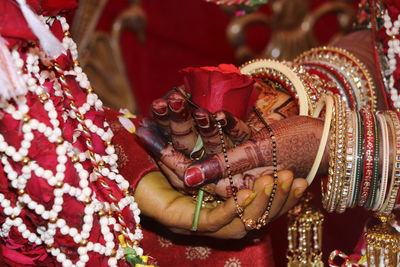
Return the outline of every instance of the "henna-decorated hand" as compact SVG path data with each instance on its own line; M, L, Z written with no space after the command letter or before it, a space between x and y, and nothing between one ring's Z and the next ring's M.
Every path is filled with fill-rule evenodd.
M197 186L215 181L227 176L227 172L226 165L229 164L232 174L236 174L262 167L272 165L272 153L270 136L267 130L262 130L245 142L238 146L227 151L229 162L225 162L223 153L221 153L211 156L190 165L185 172L184 177L185 184L189 186ZM277 150L278 169L291 169L297 177L305 177L310 170L316 156L322 134L323 123L321 120L303 116L295 116L275 123L270 125L276 138ZM320 173L326 174L328 159L326 151L320 166Z
M237 216L236 211L236 206L234 201L231 197L221 204L209 203L201 212L197 232L190 232L195 208L195 203L191 197L177 192L169 183L162 173L158 172L153 172L146 175L139 183L135 191L135 198L143 214L152 218L167 226L176 233L187 234L205 235L220 238L241 238L246 235L248 230ZM294 179L293 174L289 171L282 171L278 173L278 185L274 200L270 212L269 221L277 217L286 212L297 202L307 187L306 181L300 178ZM256 180L252 191L247 189L238 191L238 204L244 208L243 219L257 219L263 214L273 187L273 178L270 176L265 176Z
M138 129L137 133L152 152L164 174L168 177L171 183L176 187L190 192L183 182L183 176L185 171L192 162L188 157L192 151L199 135L203 142L203 149L199 154L213 155L222 152L221 137L217 125L217 121L222 127L225 147L230 148L234 144L239 144L247 140L264 126L253 113L249 116L248 125L228 112L222 111L211 114L203 109L197 109L191 105L181 93L174 91L169 93L164 98L153 101L152 108L153 117L157 123L158 127L148 120L144 121L144 128ZM289 96L265 85L258 85L261 96L256 104L261 110L265 119L270 122L292 115L297 112L295 104L291 101ZM264 166L258 168L239 173L233 177L234 185L238 188L252 188L254 182L258 177L272 173L272 167ZM211 193L226 197L231 195L231 187L228 179L221 179L215 184L209 184L205 189ZM159 129L164 137L159 136Z
M295 116L284 120L276 122L270 125L276 137L277 149L278 169L290 169L299 177L305 177L310 170L318 150L320 140L322 133L323 122L319 119L301 116ZM159 137L155 139L156 134L153 127L145 127L138 130L138 134L159 160L169 168L176 175L171 180L174 185L182 188L185 184L188 186L198 186L220 180L218 184L220 188L216 187L216 192L224 196L224 188L230 187L226 181L220 179L227 177L226 164L223 153L209 156L202 160L196 162L192 162L165 142ZM272 166L272 152L270 140L270 136L267 130L263 129L238 146L230 149L227 152L230 168L235 180L244 180L242 175L251 174L255 177L259 177L266 173L272 173L272 169L264 166ZM325 155L321 164L320 172L326 171L327 163L327 155Z

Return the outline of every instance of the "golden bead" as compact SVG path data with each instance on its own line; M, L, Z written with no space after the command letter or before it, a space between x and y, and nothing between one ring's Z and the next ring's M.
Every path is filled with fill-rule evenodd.
M78 162L79 162L79 157L77 155L73 155L71 158L72 163L74 163L74 164Z
M247 226L247 229L251 230L256 229L257 225L255 220L251 219L247 219L243 220L243 222L245 226L246 228Z
M98 164L100 167L104 167L105 165L105 164L104 160L100 160L98 163Z
M57 145L62 145L64 142L64 138L60 136L61 137L58 137L56 141Z
M23 114L23 121L24 123L28 123L29 122L31 118L29 114L25 114L24 116Z
M94 91L93 87L91 86L89 86L85 89L87 89L88 93L93 93Z
M59 64L58 63L54 63L53 66L53 70L54 68L57 72L62 73L63 71L63 70ZM60 77L59 78L61 82L66 83L66 79L64 75L60 75Z
M83 239L80 243L80 246L84 246L83 247L87 245L88 244L88 240L87 239Z
M77 115L78 119L83 120L85 119L83 115L82 114L78 112L77 114L76 112L76 117Z
M101 211L98 211L98 215L101 217L105 216L106 214L107 213L103 210L99 210Z
M70 31L65 31L64 33L64 37L71 37L71 35Z
M39 95L39 99L41 103L44 103L48 101L48 95L45 93Z
M74 66L80 66L80 64L78 60L74 60L73 62Z
M25 190L23 189L18 189L18 195L21 196L25 194Z
M17 216L13 214L8 217L12 220L14 220L18 217Z
M22 159L22 163L24 166L29 164L30 162L30 158L29 157L25 157Z
M46 249L50 250L54 248L54 244L48 244L47 246L46 244Z
M106 146L111 146L112 144L112 140L110 139L108 140L106 140L105 143Z
M56 217L54 218L50 218L49 221L50 223L55 224L57 222L58 218Z
M89 205L92 201L91 197L87 197L84 201L84 203L88 205L88 203Z
M108 218L109 217L113 217L113 211L112 210L108 210L107 213Z
M62 188L64 184L64 182L62 181L58 181L55 186L57 188Z
M110 256L111 257L115 257L117 253L118 252L114 249L112 249Z

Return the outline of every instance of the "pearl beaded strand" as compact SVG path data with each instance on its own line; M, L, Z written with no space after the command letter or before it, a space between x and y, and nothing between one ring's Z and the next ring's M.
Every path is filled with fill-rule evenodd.
M12 187L18 190L18 197L14 206L4 195L0 194L1 204L4 214L8 217L1 226L0 236L7 237L10 227L16 227L23 237L33 243L47 245L48 251L64 266L85 266L89 259L88 252L94 252L109 257L108 264L112 266L117 266L117 261L124 257L123 246L114 243L119 232L130 240L134 240L133 248L139 256L144 252L138 245L143 236L139 225L140 221L139 215L140 211L132 196L127 194L115 204L98 200L89 186L89 181L93 174L84 169L82 163L90 158L90 151L79 151L74 147L77 137L71 142L64 140L60 126L60 121L76 120L78 114L83 115L93 108L97 110L103 110L101 102L91 88L86 76L77 63L72 70L63 73L73 75L82 88L88 88L87 100L74 111L65 107L61 114L57 111L54 103L44 85L45 81L53 81L54 96L63 97L62 83L48 70L40 70L39 65L40 58L37 54L27 51L25 62L16 50L12 50L12 56L31 94L36 95L42 104L47 116L50 126L28 115L29 109L26 96L18 97L14 102L0 101L0 109L17 121L21 121L23 136L19 150L6 142L6 138L0 134L0 156L4 171ZM117 171L117 156L111 141L113 135L111 130L106 122L100 127L91 120L86 118L84 122L91 134L97 134L107 145L104 155L92 152L92 160L105 163L101 170L101 174L117 184L121 190L128 190L130 184ZM34 138L34 132L40 133L47 138L49 143L55 144L56 159L55 172L44 167L34 160L28 157L31 144ZM46 181L53 188L54 203L50 210L33 200L25 190L26 184L33 174L37 177ZM62 211L63 195L68 195L85 204L82 230L67 226L67 221L58 216ZM62 235L69 235L79 247L77 251L80 256L74 264L59 248L53 246L57 228ZM21 210L24 206L37 214L47 221L47 225L36 229L36 233L29 231L20 215ZM136 222L136 229L133 233L123 225L123 220L118 222L115 218L106 216L106 210L123 210L126 206L130 209ZM95 243L88 241L93 224L94 214L99 214L100 218L101 232L104 236L105 244ZM66 162L72 161L75 170L79 177L79 186L72 186L65 181ZM67 34L63 39L64 46L69 49L74 60L78 59L76 45ZM64 18L58 16L64 31L68 31L69 27ZM11 161L21 164L22 168L20 175L12 166ZM83 131L82 125L79 124L77 131ZM55 19L42 18L50 23Z
M388 87L391 98L393 102L395 108L400 108L400 98L398 94L398 90L395 86L395 81L393 75L394 72L397 68L397 61L399 60L400 50L400 41L397 36L398 36L400 27L400 14L398 17L393 23L386 9L383 16L384 22L384 26L387 35L391 37L388 43L387 57L389 66L389 79L386 85Z

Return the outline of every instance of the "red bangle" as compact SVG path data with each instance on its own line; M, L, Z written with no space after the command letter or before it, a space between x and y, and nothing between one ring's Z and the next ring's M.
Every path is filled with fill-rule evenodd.
M355 100L354 91L353 89L347 80L334 68L328 65L323 63L311 62L303 62L302 65L313 67L317 68L317 70L327 72L326 75L331 75L334 80L336 80L336 81L340 88L343 88L345 95L346 99L348 99L349 103L349 107L352 109L357 109L357 101ZM336 93L340 93L342 95L343 95L340 91Z
M363 175L361 184L361 188L359 200L358 205L360 206L364 206L369 196L371 189L371 185L373 176L374 164L375 135L375 125L374 121L373 114L369 109L364 109L364 108L360 110L361 118L363 119L364 131L364 146L363 169Z

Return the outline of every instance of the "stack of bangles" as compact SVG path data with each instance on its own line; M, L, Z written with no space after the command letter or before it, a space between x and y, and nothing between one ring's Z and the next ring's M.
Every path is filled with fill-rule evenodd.
M352 111L345 106L341 97L337 95L326 95L320 100L326 102L325 124L319 152L317 156L312 170L308 178L309 183L312 180L319 165L328 139L327 136L329 131L329 166L327 184L322 184L323 200L323 206L329 212L335 211L341 214L348 207L360 206L372 211L381 216L388 216L394 209L400 186L400 113L393 111L383 111L373 112L367 108L359 111ZM392 154L390 148L395 148Z

